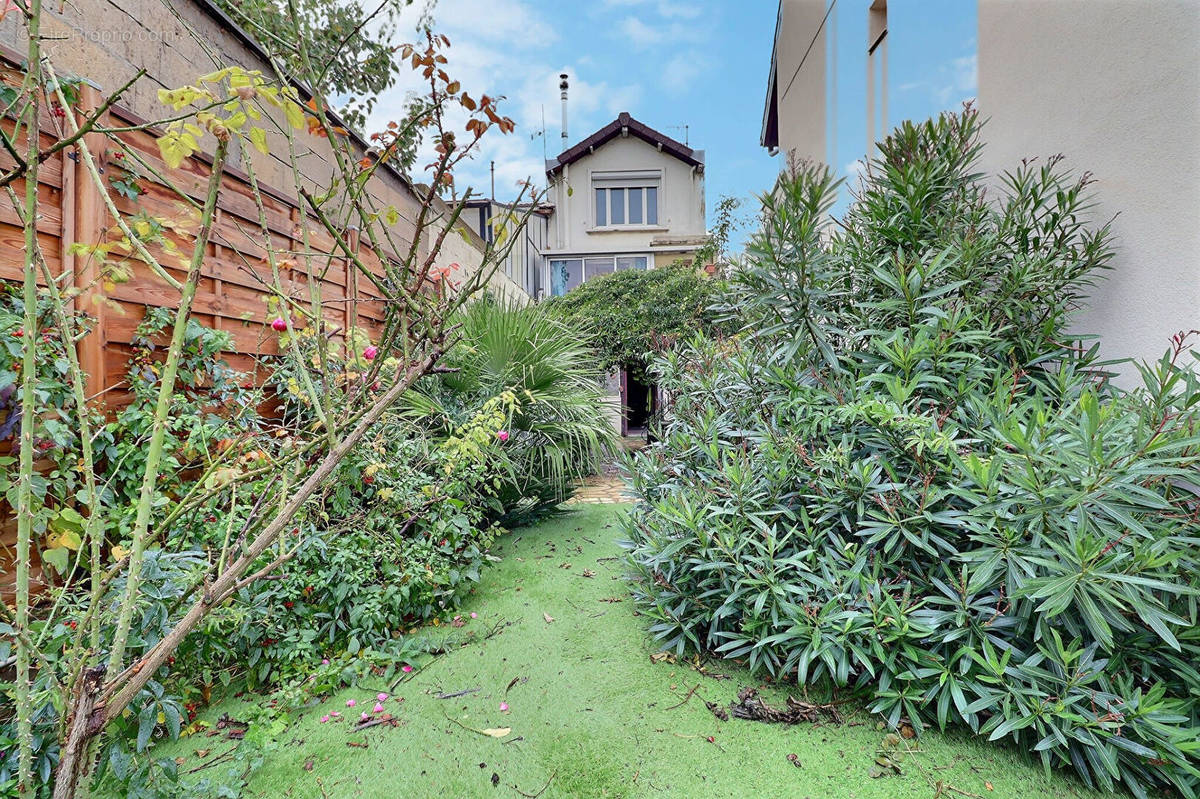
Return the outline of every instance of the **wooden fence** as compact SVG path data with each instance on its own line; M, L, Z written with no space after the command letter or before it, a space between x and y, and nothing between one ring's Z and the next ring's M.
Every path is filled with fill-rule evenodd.
M78 343L78 354L88 377L87 393L112 409L130 401L124 383L133 335L148 306L178 308L179 292L136 259L130 280L113 285L101 298L96 257L71 252L72 242L92 245L120 238L102 196L73 147L47 158L39 168L38 240L51 271L82 290L75 307L96 318L95 329ZM268 327L266 296L274 293L257 206L248 175L227 166L192 314L200 324L229 333L233 345L223 356L238 371L252 372L259 358L277 354L278 335ZM384 314L377 288L345 258L333 256L336 241L283 190L258 183L274 251L305 251L315 253L313 273L319 273L323 318L341 334L352 326L377 333ZM177 169L168 169L159 156L155 132L133 113L113 105L102 124L106 127L135 128L118 134L120 145L102 134L89 134L86 140L107 182L127 176L120 164L129 160L126 147L202 205L212 163L200 154L187 160ZM199 217L169 188L149 178L139 181L140 194L134 199L108 190L122 216L131 222L141 214L182 222L178 230L164 234L179 248L176 255L160 244L146 247L176 280L183 280ZM19 281L23 278L24 230L7 197L0 197L0 280ZM12 509L0 502L0 599L12 601L16 524ZM309 294L303 258L295 258L296 267L281 277L284 292L307 300ZM375 254L350 231L345 235L375 274L383 275L384 258L395 260L396 253ZM407 249L416 227L403 217L392 229L392 237ZM81 86L80 112L100 107L101 99L89 86ZM0 149L0 172L11 169L15 161ZM42 130L53 130L63 122L45 114ZM34 564L33 583L42 587L41 566ZM25 196L23 181L12 184L19 198ZM44 134L43 145L50 146L58 137ZM0 441L0 454L16 443ZM12 120L5 121L7 133L13 130Z

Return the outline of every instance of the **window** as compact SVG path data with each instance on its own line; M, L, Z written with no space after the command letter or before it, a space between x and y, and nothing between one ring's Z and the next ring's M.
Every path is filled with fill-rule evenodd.
M583 282L583 262L579 259L568 259L564 260L554 260L550 261L551 283L551 291L553 296L562 296Z
M595 227L632 226L658 225L658 202L661 173L658 169L638 172L597 172L592 174Z
M583 259L563 259L550 261L551 285L551 296L562 296L586 281L617 271L628 269L647 269L649 260L647 255L634 255L632 256L613 256L591 257Z
M585 281L605 274L611 274L614 270L614 261L610 256L605 258L590 258L585 260L584 267L584 277Z

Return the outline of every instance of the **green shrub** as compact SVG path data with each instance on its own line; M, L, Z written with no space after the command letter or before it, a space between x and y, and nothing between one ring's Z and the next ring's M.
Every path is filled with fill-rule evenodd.
M783 177L764 202L764 221L724 307L746 323L741 335L730 341L697 340L657 363L659 382L673 399L661 442L629 462L639 500L626 527L638 601L654 636L677 650L712 651L782 678L860 694L890 723L962 725L990 739L1011 739L1050 766L1071 766L1090 784L1124 785L1139 796L1168 786L1191 798L1200 790L1200 671L1200 571L1200 387L1182 333L1161 361L1141 367L1142 387L1123 392L1108 381L1095 351L1070 332L1072 312L1110 255L1108 230L1085 225L1087 179L1029 161L1003 179L999 197L984 199L984 176L976 173L978 121L971 110L919 125L905 124L883 143L837 233L824 229L835 186L827 171L807 166Z
M640 375L652 354L681 339L686 339L699 332L712 333L720 327L710 307L725 285L722 280L707 277L691 265L681 264L646 270L629 269L591 279L563 296L548 299L544 304L548 312L577 334L590 340L597 351L603 371L610 373L623 368Z
M524 523L571 497L576 480L595 472L604 454L614 449L616 437L603 384L604 374L586 333L559 322L544 306L509 307L486 298L472 303L459 315L461 342L446 355L447 372L426 379L403 400L408 418L433 431L435 436L492 441L499 435L506 440L490 454L499 474L492 487L499 504L496 518L507 527ZM490 413L496 421L492 429L481 429L474 423ZM462 431L474 427L468 436Z

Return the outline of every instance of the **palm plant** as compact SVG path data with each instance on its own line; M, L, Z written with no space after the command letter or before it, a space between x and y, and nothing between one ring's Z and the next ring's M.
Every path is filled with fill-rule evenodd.
M436 435L449 437L479 416L489 402L503 406L507 417L502 431L503 445L497 448L506 462L495 488L499 502L498 521L507 527L526 522L571 497L576 481L596 471L605 455L613 451L618 440L612 420L616 406L603 387L604 372L588 338L549 315L543 306L518 307L485 297L462 310L456 321L462 340L446 360L447 371L421 382L405 400L406 413L430 426Z

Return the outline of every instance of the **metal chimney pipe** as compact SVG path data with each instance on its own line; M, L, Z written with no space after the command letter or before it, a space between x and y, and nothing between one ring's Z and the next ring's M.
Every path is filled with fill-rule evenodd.
M568 73L560 73L560 84L562 107L562 127L561 134L564 151L567 147L568 139L568 114L567 110L568 88Z

